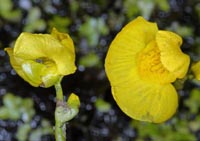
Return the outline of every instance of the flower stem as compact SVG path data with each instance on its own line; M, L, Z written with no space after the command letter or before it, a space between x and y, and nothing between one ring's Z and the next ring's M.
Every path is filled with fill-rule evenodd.
M64 100L63 97L63 93L60 81L59 81L55 84L56 96L56 103L55 118L55 135L56 141L66 141L66 132L65 128L66 130L65 124L62 123L62 121L60 121L58 116L59 114L59 112L58 114L59 110L57 110L60 105L61 102L62 104Z
M57 100L63 101L63 93L61 85L61 83L60 82L62 81L59 81L55 84L56 96L56 100L59 101Z

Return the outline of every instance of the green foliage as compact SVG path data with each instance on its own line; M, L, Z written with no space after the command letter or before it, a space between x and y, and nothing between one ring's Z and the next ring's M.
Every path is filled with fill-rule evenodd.
M48 121L44 119L41 122L41 126L37 127L39 128L33 129L32 130L30 123L26 123L20 126L17 131L16 136L19 141L27 141L27 138L30 141L40 141L43 135L53 134L52 126L50 125L49 121Z
M132 124L132 125L136 127L138 131L138 139L137 137L136 141L142 141L146 139L146 138L150 138L153 141L161 141L159 140L166 141L173 141L171 140L180 141L186 140L189 141L195 141L196 139L196 137L192 134L191 133L187 124L187 121L174 120L173 126L172 124L160 124L146 123L133 121Z
M13 121L21 120L24 122L20 125L19 126L17 130L16 137L19 141L27 141L25 140L35 141L36 138L38 140L36 141L40 141L41 136L44 135L48 134L52 134L53 132L52 128L50 124L47 120L43 119L41 124L42 125L37 128L33 130L31 126L32 119L35 114L34 106L33 104L33 100L29 98L23 98L16 96L15 95L11 93L7 93L3 98L3 104L0 108L0 119L3 120L15 120ZM34 133L37 131L39 134ZM34 140L33 138L34 136Z
M83 66L86 67L98 67L102 66L102 63L98 55L94 53L90 53L85 56L81 57L78 64Z
M194 88L196 89L194 89L190 92L190 96L188 100L187 98L184 102L184 103L189 109L192 115L193 114L197 114L200 109L200 89Z
M49 28L50 32L54 26L58 31L67 32L68 32L68 26L70 25L71 21L70 19L66 17L62 17L57 15L54 15L52 19L48 21Z
M98 111L103 112L108 112L111 108L111 104L107 102L100 98L98 98L95 103L95 107L96 107Z
M165 12L169 10L169 4L167 0L153 0L155 1L149 0L137 0L139 1L131 0L125 0L124 3L124 9L126 14L129 19L134 19L132 18L138 15L141 15L147 19L149 19L153 11L156 7L159 7L160 10L165 11Z
M200 17L200 3L197 3L195 6L195 10L197 13L198 17Z
M140 10L141 15L147 19L149 19L150 16L153 11L155 4L152 0L139 0L141 1L136 1L138 2L137 5ZM145 9L144 7L145 4Z
M52 134L53 134L52 125L49 123L50 122L44 119L41 121L41 126L31 131L30 138L29 136L29 141L39 141L43 135Z
M79 2L75 0L74 1L70 3L70 9L72 13L76 13L80 7L79 6Z
M100 35L107 35L109 30L108 31L108 27L106 25L104 20L102 19L104 18L97 18L87 17L86 20L86 22L81 25L79 32L80 32L80 36L82 36L86 38L88 45L92 47L97 46L98 42L99 44L99 39Z
M4 106L0 108L0 119L6 119L17 120L21 118L23 115L23 120L26 121L30 121L32 117L35 113L34 109L32 109L33 105L33 101L32 100L27 98L23 99L19 97L17 97L10 93L9 93L4 96L3 101Z
M195 62L196 61L200 60L200 48L199 50L200 44L200 37L199 36L195 36L194 39L194 46L192 48L193 52L192 50L191 60L192 58Z
M170 27L166 28L166 30L173 31L177 33L181 36L184 37L188 37L193 35L193 28L189 26L182 26L177 22L173 22Z
M200 128L200 123L199 125L200 121L200 115L196 115L198 116L194 119L196 120L193 120L188 123L189 127L190 128L192 132L197 132Z
M169 7L170 9L168 0L155 0L155 2L161 10L165 11L165 12L169 11Z
M23 30L27 32L31 32L36 31L34 30L40 31L44 30L46 28L46 24L44 20L42 19L41 18L41 10L37 7L33 7L29 10L28 15L28 16L26 20L26 25L25 25Z
M0 0L0 16L1 16L5 19L9 21L16 22L20 20L22 16L21 13L20 9L13 9L13 4L11 0Z
M138 6L137 5L137 1L133 0L125 0L124 5L125 12L128 18L131 19L133 18L133 16L138 14L140 10Z
M18 128L16 135L16 138L20 141L26 141L28 137L28 135L31 130L31 125L28 123L26 123L22 125Z

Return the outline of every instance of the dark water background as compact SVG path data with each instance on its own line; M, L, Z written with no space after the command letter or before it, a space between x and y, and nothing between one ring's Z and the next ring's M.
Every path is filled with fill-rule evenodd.
M73 92L80 96L81 104L79 115L67 124L67 135L68 141L131 141L135 140L140 141L144 140L147 141L162 139L171 139L175 141L200 140L200 126L196 127L195 125L200 123L199 116L199 108L200 103L195 105L198 109L196 113L191 113L191 105L187 106L184 101L190 100L190 94L193 89L199 87L199 85L188 80L179 92L180 96L180 105L177 114L167 123L160 125L155 125L133 121L121 111L115 102L111 94L110 85L105 74L103 65L106 53L109 45L115 36L126 23L141 14L151 21L157 22L160 29L169 29L182 35L184 42L182 48L183 51L191 56L192 61L196 61L200 59L200 1L196 0L167 0L163 5L156 1L142 0L142 7L136 2L117 0L110 1L102 0L88 0L84 1L78 0L11 0L12 5L10 9L3 13L0 8L0 90L0 98L2 99L5 94L10 92L23 98L29 98L33 99L36 114L33 116L32 123L35 123L33 128L39 126L42 118L46 119L54 126L55 95L55 91L53 87L48 89L40 88L34 88L20 78L15 72L10 65L8 56L3 50L5 47L12 46L19 34L24 31L39 33L49 33L51 28L55 26L58 30L68 32L75 42L77 71L74 74L64 77L62 83L64 94L66 97ZM5 120L0 120L0 141L7 140L17 140L15 135L19 126L24 123L22 119L15 121L9 119ZM95 105L96 99L102 99L111 106L109 110L105 112L99 111ZM54 140L54 136L51 134L42 136L41 141ZM15 13L17 16L10 15L4 13ZM0 104L3 105L2 100Z

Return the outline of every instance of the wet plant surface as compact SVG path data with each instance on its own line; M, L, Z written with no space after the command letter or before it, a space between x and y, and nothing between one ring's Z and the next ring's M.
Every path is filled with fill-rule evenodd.
M67 124L67 137L69 141L134 141L132 140L141 141L154 141L162 140L166 141L173 140L180 141L184 140L189 141L200 140L200 128L199 124L200 120L199 112L200 104L200 83L189 79L183 83L178 81L174 84L178 90L179 94L179 107L175 116L167 122L162 124L155 124L139 122L131 119L121 111L115 102L112 96L109 83L104 70L104 61L109 45L116 35L125 24L139 15L143 16L151 21L157 22L159 28L174 31L183 37L182 51L190 55L192 61L200 60L200 52L199 48L200 42L200 2L197 0L169 0L157 1L145 0L137 1L127 0L123 1L89 0L85 1L77 0L18 0L0 0L0 89L1 107L5 107L4 98L8 93L12 93L16 97L7 100L13 104L18 98L34 100L31 109L35 112L28 121L24 119L23 114L13 120L13 116L1 118L0 123L0 141L22 140L43 141L55 140L52 131L46 131L47 128L53 127L54 123L55 97L55 91L52 87L47 89L41 88L35 88L31 86L19 77L10 65L8 55L4 52L4 48L12 46L19 34L24 31L35 33L49 33L54 26L60 31L69 33L74 41L76 53L76 59L77 71L73 74L63 78L62 85L66 100L70 93L75 93L80 97L81 105L79 114ZM22 131L27 131L27 133L21 134L25 138L19 138L19 129ZM190 71L187 77L191 78ZM27 114L26 109L23 113ZM26 103L23 107L27 107Z

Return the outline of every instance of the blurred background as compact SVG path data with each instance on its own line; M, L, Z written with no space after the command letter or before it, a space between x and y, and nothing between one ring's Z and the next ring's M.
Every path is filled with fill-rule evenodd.
M195 141L200 140L200 83L192 79L190 71L185 80L177 80L174 84L178 91L179 95L179 107L177 113L168 122L161 124L156 124L148 123L132 120L122 112L116 104L111 94L110 85L104 71L104 60L110 43L123 26L140 15L150 21L157 22L159 29L174 31L183 37L182 51L190 55L192 61L196 61L200 60L200 0L114 0L110 1L106 0L6 0L0 0L0 141L54 141L53 129L54 121L55 99L55 92L54 88L35 88L31 86L18 76L10 65L8 56L4 51L4 47L13 47L15 40L21 32L44 33L50 33L52 28L55 27L60 31L69 33L74 41L76 52L76 61L77 69L76 73L69 76L64 77L62 84L65 97L66 99L70 93L74 92L80 97L81 105L79 114L67 124L67 135L68 141Z

